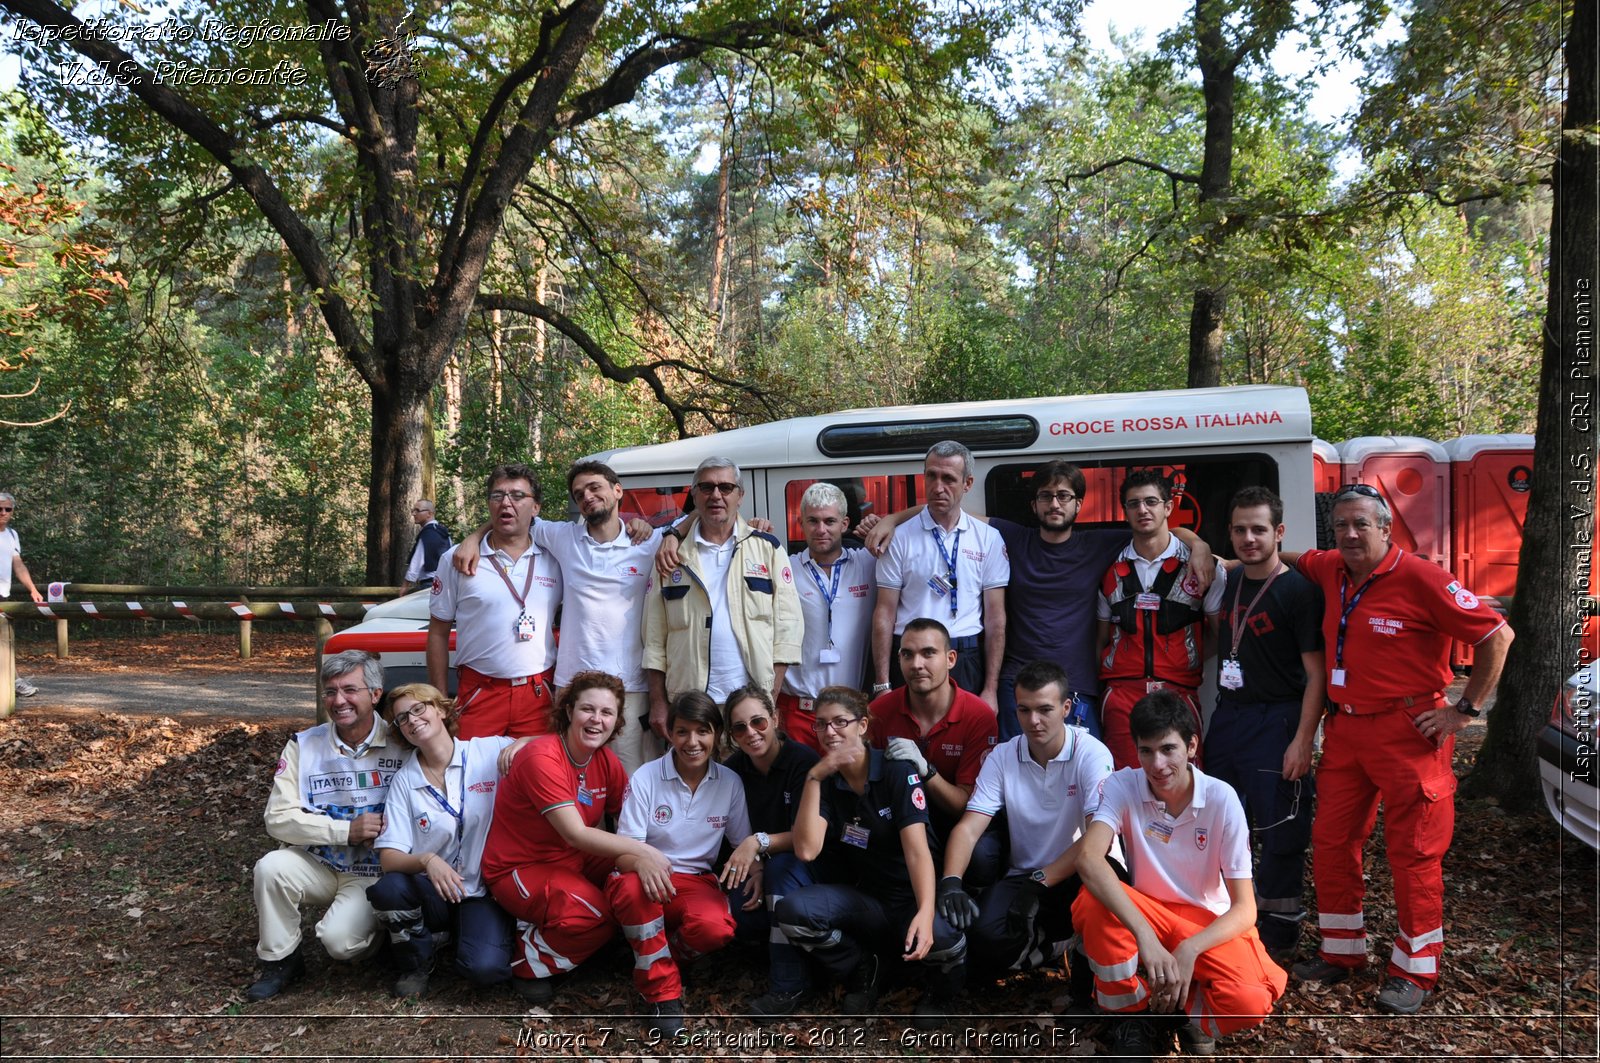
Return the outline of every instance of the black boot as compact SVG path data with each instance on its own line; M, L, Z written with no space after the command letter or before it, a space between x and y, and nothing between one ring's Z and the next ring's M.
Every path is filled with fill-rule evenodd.
M280 960L262 961L257 979L245 992L245 1000L253 1002L264 1001L279 994L291 984L304 976L305 968L301 949L297 946L294 952Z

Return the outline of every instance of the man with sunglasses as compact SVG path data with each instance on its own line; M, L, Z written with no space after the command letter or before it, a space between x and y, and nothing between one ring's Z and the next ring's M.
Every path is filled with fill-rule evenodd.
M477 546L480 564L467 576L453 564L458 546L442 557L432 587L426 657L430 684L445 691L450 653L449 633L454 624L460 739L505 735L513 738L548 733L553 700L551 682L556 661L553 618L563 592L562 573L552 556L534 543L530 528L542 502L536 472L523 463L497 466L488 477L486 492L490 515L489 529Z
M646 595L643 660L649 695L651 728L664 739L669 695L699 689L721 704L731 692L750 683L769 691L776 702L788 666L799 662L804 632L793 572L781 541L772 534L753 530L738 511L745 492L739 467L731 458L710 457L701 462L692 480L696 516L673 533L683 538L676 564L665 577L652 573Z
M45 598L36 587L29 571L21 556L20 540L15 530L10 527L16 505L13 495L8 492L0 492L0 600L9 597L13 576L28 590L34 604L44 604ZM22 676L16 676L14 684L16 696L29 697L37 695L38 689Z
M1394 883L1398 931L1376 1004L1382 1011L1408 1015L1421 1009L1437 983L1444 936L1442 862L1453 834L1456 779L1453 770L1454 735L1480 714L1479 706L1496 687L1513 634L1509 626L1450 573L1391 542L1392 512L1376 488L1356 483L1336 492L1331 517L1337 550L1309 550L1296 561L1300 570L1322 589L1326 602L1323 618L1329 707L1312 841L1321 944L1319 955L1293 966L1299 981L1338 982L1368 962L1364 912L1363 849L1382 801L1386 844ZM1452 706L1444 693L1453 678L1450 662L1452 639L1474 646L1474 667L1460 699Z
M1257 858L1257 926L1268 953L1282 965L1293 961L1304 911L1301 900L1312 816L1313 782L1310 772L1312 748L1325 697L1323 641L1320 629L1324 597L1314 584L1282 562L1279 551L1284 532L1282 499L1265 486L1240 488L1229 504L1229 532L1233 550L1241 565L1228 573L1218 623L1218 697L1206 738L1207 773L1233 787L1244 808Z

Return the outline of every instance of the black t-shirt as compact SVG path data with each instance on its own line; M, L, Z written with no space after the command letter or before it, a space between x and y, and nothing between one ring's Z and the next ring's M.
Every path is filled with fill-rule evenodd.
M1220 698L1247 704L1300 701L1307 682L1301 654L1323 649L1321 626L1324 601L1320 589L1292 568L1278 575L1247 618L1239 641L1238 654L1244 686L1236 691L1218 686ZM1231 657L1234 628L1266 581L1246 578L1242 567L1229 571L1219 616L1219 663Z
M811 748L793 740L784 740L767 775L762 774L742 750L735 750L724 763L739 776L743 783L752 831L780 834L791 830L807 771L820 760L819 754Z
M900 836L902 827L921 823L928 836L930 852L938 854L932 831L928 829L927 796L915 766L905 761L888 759L881 750L871 749L868 782L864 793L857 795L839 774L822 782L819 809L828 826L824 849L834 873L847 882L880 896L904 894L910 890L910 878ZM866 831L865 847L846 840L853 826Z

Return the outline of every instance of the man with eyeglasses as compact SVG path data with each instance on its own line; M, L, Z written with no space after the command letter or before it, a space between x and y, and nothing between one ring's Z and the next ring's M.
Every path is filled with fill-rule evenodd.
M1454 735L1481 714L1479 706L1495 690L1513 634L1507 623L1448 572L1391 542L1392 512L1375 487L1358 484L1341 488L1334 496L1331 519L1337 550L1310 550L1298 558L1298 569L1321 588L1326 601L1322 625L1326 648L1328 715L1318 779L1318 808L1311 832L1321 945L1318 956L1294 965L1293 974L1302 981L1338 982L1368 962L1364 910L1363 848L1382 802L1386 845L1394 883L1398 931L1376 1002L1380 1010L1407 1015L1420 1010L1437 984L1444 937L1442 861L1453 835L1455 778L1453 763ZM1453 639L1474 646L1474 667L1460 699L1452 706L1444 692L1454 677L1449 662Z
M9 597L13 577L26 588L34 604L43 604L46 598L37 588L21 555L20 540L15 530L10 527L16 504L13 494L0 491L0 600ZM21 697L32 697L38 693L38 688L21 676L16 676L14 682L15 694Z
M1202 719L1197 698L1205 660L1205 618L1218 612L1224 585L1214 579L1214 565L1192 555L1190 548L1169 530L1168 523L1173 507L1171 480L1152 468L1134 471L1123 481L1120 497L1132 540L1103 575L1097 605L1100 676L1104 689L1101 711L1102 736L1118 768L1136 767L1139 759L1128 727L1131 707L1148 693L1170 689L1193 710L1198 734Z
M923 480L926 502L920 515L899 525L877 567L878 594L872 630L875 697L905 682L898 669L898 641L910 621L924 617L938 620L948 631L957 657L953 675L960 688L978 695L994 712L998 706L998 678L1006 647L1006 589L1012 573L999 533L961 509L961 502L974 483L973 459L968 447L948 439L932 445L925 456Z
M404 578L401 594L405 594L425 582L431 583L443 555L452 545L452 538L447 528L435 518L435 507L431 500L421 499L412 507L412 519L419 529Z
M649 695L651 729L664 740L669 695L700 689L721 704L730 692L751 683L779 696L787 667L800 661L803 629L793 572L781 541L772 533L754 531L738 512L744 493L741 471L732 458L710 457L699 463L692 482L696 515L671 533L682 540L676 564L665 577L653 573L646 595L643 660Z
M407 751L374 710L383 690L383 671L376 658L357 649L325 657L321 663L322 705L328 721L293 735L280 755L265 812L265 829L282 847L263 856L254 866L253 894L258 920L259 977L244 993L252 1003L274 997L303 975L301 904L328 906L315 931L330 958L352 961L368 952L379 939L380 925L365 891L382 872L372 846L385 827L384 808L390 779L403 763Z
M453 562L459 546L444 554L433 582L426 653L429 682L440 690L447 690L451 629L454 624L460 738L540 735L548 732L553 701L551 682L556 661L553 618L563 593L562 572L552 557L534 543L530 524L539 511L541 495L536 472L524 464L497 465L486 481L491 526L478 545L479 563L471 575L462 574Z
M1205 739L1207 774L1232 786L1244 807L1256 860L1257 923L1262 942L1277 963L1293 962L1304 912L1301 900L1313 808L1312 747L1325 700L1323 641L1320 628L1324 602L1317 587L1282 561L1278 552L1284 534L1283 503L1277 494L1264 486L1240 488L1229 504L1229 532L1234 554L1242 564L1228 573L1218 622L1218 697Z

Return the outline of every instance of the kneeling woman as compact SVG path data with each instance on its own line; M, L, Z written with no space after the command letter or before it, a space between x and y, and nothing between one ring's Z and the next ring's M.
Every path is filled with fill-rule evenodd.
M602 828L602 819L619 815L628 777L609 745L623 727L624 686L617 677L597 670L576 673L553 707L553 732L533 739L516 757L496 796L494 821L484 850L483 873L493 896L521 922L519 954L511 968L515 987L529 1003L543 1004L553 997L553 976L570 970L600 949L615 934L616 924L604 892L604 881L620 857L630 857L664 874L668 865L663 854L633 839L620 837Z
M680 963L722 948L732 941L736 929L727 898L712 871L724 838L737 849L751 832L742 783L736 773L715 761L723 718L714 701L703 692L687 692L673 699L666 722L671 751L641 767L630 781L617 833L660 850L670 859L670 869L654 866L629 855L617 860L618 873L609 880L606 894L635 956L634 983L650 1008L649 1030L665 1039L684 1031ZM744 877L736 871L728 877L747 888L741 899L749 909L760 905L761 870L758 864Z
M370 902L389 932L397 978L391 989L396 996L421 996L426 992L432 964L432 933L453 927L456 935L456 967L463 976L481 987L501 983L508 979L513 925L510 916L487 894L479 869L494 809L493 792L502 771L502 757L515 743L507 737L456 738L456 715L448 699L433 686L420 683L401 686L389 694L385 715L414 753L391 779L385 804L385 828L373 844L385 874L366 891Z
M873 1014L880 984L883 954L893 953L924 966L924 995L915 1008L918 1026L937 1026L964 981L966 938L936 913L935 867L928 840L927 799L915 767L867 746L868 709L865 697L854 689L836 686L823 689L813 706L824 757L807 774L794 825L794 854L810 862L825 854L843 883L806 886L784 897L776 906L777 921L787 937L846 985L843 1012L856 1015Z

